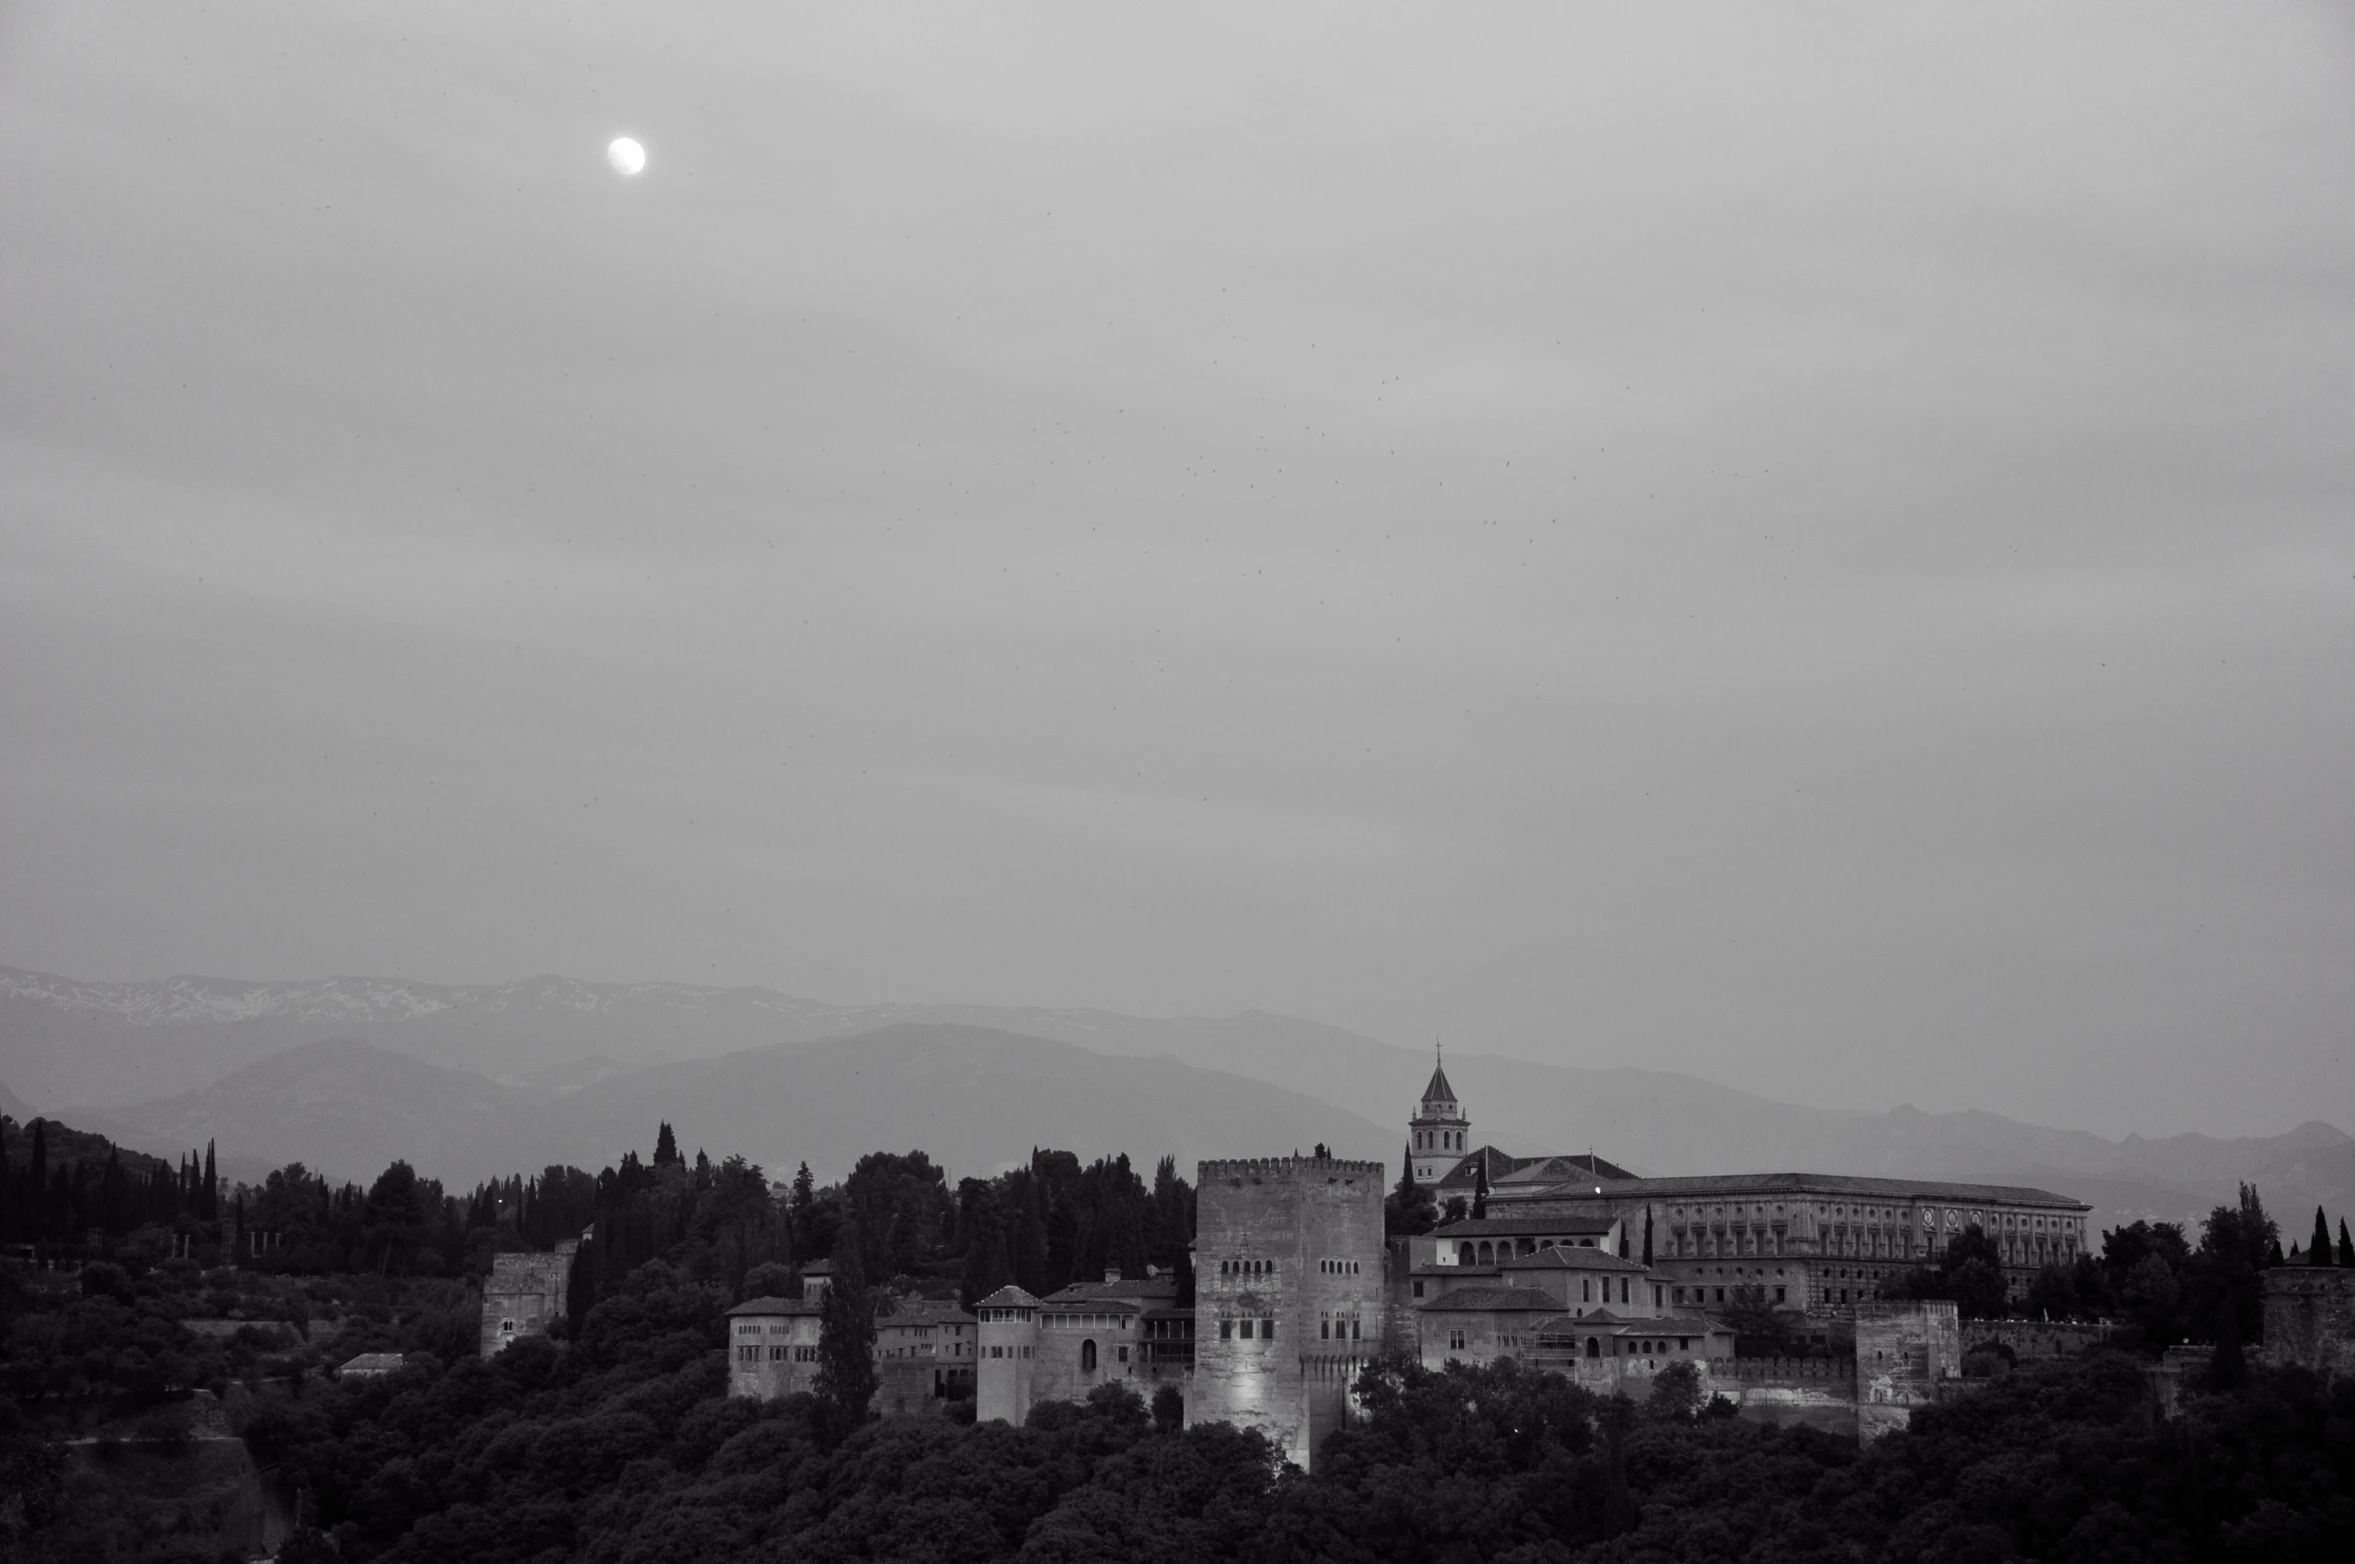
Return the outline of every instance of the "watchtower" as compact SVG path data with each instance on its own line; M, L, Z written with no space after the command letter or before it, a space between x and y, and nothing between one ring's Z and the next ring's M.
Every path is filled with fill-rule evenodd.
M975 1304L979 1355L976 1365L976 1416L978 1421L1000 1420L1017 1427L1023 1424L1032 1405L1039 1327L1040 1300L1019 1287L1008 1284Z
M1306 1469L1321 1438L1349 1414L1349 1386L1381 1341L1387 1300L1383 1216L1384 1164L1313 1156L1201 1162L1197 1171L1195 1378L1185 1407L1188 1425L1222 1421L1261 1429L1290 1460Z

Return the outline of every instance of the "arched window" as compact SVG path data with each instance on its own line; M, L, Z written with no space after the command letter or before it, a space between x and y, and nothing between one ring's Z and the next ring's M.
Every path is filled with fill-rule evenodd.
M1591 1359L1595 1359L1601 1356L1599 1340L1593 1337L1588 1337L1586 1344L1586 1356Z
M1097 1366L1097 1345L1091 1338L1082 1342L1080 1367L1083 1373L1093 1373Z
M1470 1265L1475 1263L1475 1253L1473 1245L1468 1242L1459 1243L1459 1264Z
M1484 1241L1478 1245L1479 1262L1485 1265L1492 1262L1494 1258L1493 1246L1490 1242Z

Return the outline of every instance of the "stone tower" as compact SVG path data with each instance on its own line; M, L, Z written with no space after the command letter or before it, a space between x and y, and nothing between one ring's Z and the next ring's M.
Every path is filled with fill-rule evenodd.
M982 1422L998 1420L1020 1428L1031 1407L1039 1331L1040 1300L1019 1287L1007 1285L978 1302L973 1310L977 1320L976 1419Z
M1306 1469L1322 1436L1348 1416L1350 1384L1381 1343L1387 1299L1383 1210L1386 1189L1383 1163L1311 1157L1201 1162L1197 1170L1195 1376L1186 1400L1187 1424L1222 1422L1261 1429L1289 1460Z
M1412 1155L1416 1182L1429 1189L1455 1169L1471 1149L1469 1123L1444 1072L1443 1061L1438 1061L1417 1110L1410 1120L1408 1145Z

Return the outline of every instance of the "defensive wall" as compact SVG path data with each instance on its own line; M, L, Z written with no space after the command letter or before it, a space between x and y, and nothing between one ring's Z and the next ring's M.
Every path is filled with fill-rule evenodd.
M1960 1387L1962 1336L1957 1307L1952 1301L1865 1302L1856 1308L1857 1436L1865 1444L1909 1424L1913 1409L1936 1403Z
M2287 1265L2270 1267L2262 1275L2263 1344L2259 1352L2260 1360L2272 1366L2301 1366L2326 1378L2355 1375L2355 1268Z
M1195 1371L1186 1399L1187 1424L1226 1422L1261 1429L1292 1462L1308 1469L1317 1443L1349 1414L1349 1387L1359 1369L1379 1350L1387 1317L1383 1204L1386 1186L1383 1163L1314 1156L1202 1161L1197 1168Z
M1780 1425L1802 1425L1868 1442L1909 1424L1912 1412L1960 1392L1964 1329L1952 1301L1867 1302L1856 1307L1853 1351L1825 1356L1738 1358L1710 1363L1706 1392L1728 1396L1745 1419Z
M2023 1360L2072 1357L2108 1339L2114 1328L2107 1324L2016 1319L1987 1320L1975 1319L1962 1322L1962 1347L1965 1352L1983 1346L2002 1345L2010 1348L2016 1357Z

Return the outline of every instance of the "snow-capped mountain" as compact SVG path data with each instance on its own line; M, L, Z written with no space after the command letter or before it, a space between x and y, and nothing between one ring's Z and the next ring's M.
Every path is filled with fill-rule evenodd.
M110 1106L192 1090L282 1049L330 1036L361 1037L422 1059L509 1080L602 1054L625 1066L712 1055L841 1030L846 1012L757 988L724 989L664 982L613 984L544 976L491 985L437 985L354 975L287 983L188 976L128 983L89 982L0 967L0 1077L37 1106Z

